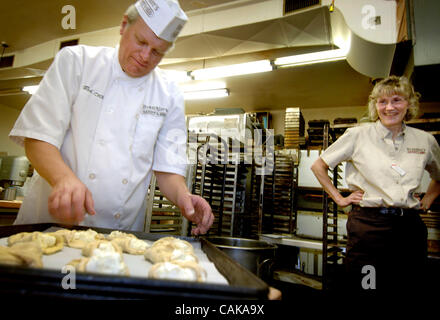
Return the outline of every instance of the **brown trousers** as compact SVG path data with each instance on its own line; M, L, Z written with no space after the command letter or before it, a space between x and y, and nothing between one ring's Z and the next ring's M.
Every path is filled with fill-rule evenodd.
M416 211L406 215L398 216L380 213L377 208L364 208L354 205L347 222L347 230L348 238L345 262L347 276L345 284L349 290L354 290L364 292L390 291L403 293L416 290L423 287L425 279L424 278L427 259L427 230L426 226Z

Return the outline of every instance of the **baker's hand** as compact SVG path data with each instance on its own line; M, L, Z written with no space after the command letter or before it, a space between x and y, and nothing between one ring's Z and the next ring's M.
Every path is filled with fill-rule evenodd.
M178 201L180 202L178 206L181 208L183 213L186 218L197 225L191 232L194 235L205 234L213 224L214 218L211 208L207 201L201 197L196 195L188 194Z
M419 197L420 205L420 210L425 211L423 212L427 212L430 207L432 203L432 200L428 199L428 197L423 197L421 200Z
M346 197L342 197L336 201L335 202L341 207L345 207L351 204L359 204L362 199L364 192L361 190L357 190L353 192L348 196Z
M93 198L91 193L83 183L75 176L70 175L62 178L54 185L48 200L48 206L49 212L55 220L61 223L72 224L76 224L84 220L84 217L86 212L92 215L95 214Z

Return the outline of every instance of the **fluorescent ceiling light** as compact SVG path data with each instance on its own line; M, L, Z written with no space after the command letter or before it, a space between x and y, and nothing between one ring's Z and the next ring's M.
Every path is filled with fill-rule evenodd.
M195 70L191 72L191 76L193 76L194 80L203 80L219 78L241 75L250 74L269 71L273 70L270 60L259 60L259 61L237 64L225 66L209 68Z
M166 76L175 81L179 83L187 82L192 80L192 78L190 77L188 72L184 71L173 70L167 69L161 69L166 75Z
M225 88L221 89L206 90L196 91L190 91L184 92L184 99L187 100L200 100L207 99L220 98L229 96L229 90Z
M36 92L39 86L40 85L35 85L31 86L27 86L23 87L22 91L25 91L32 95L33 94Z
M330 61L342 60L346 59L346 55L347 51L343 49L336 49L334 50L329 50L304 54L285 57L277 58L274 62L275 65L281 67L287 67L301 65L318 63Z
M180 87L184 92L197 91L211 90L218 89L224 89L227 87L225 82L223 81L192 81L194 82L184 83L186 84L181 84Z

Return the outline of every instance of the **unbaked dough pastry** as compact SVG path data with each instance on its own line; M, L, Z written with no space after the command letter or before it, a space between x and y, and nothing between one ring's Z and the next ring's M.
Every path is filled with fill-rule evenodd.
M150 246L148 243L142 240L135 237L120 237L118 238L114 238L111 242L115 243L122 248L123 252L126 253L136 255L143 255Z
M67 265L73 266L75 269L76 270L80 272L85 272L85 269L88 262L90 258L88 257L82 257L82 258L71 260Z
M185 252L189 252L194 253L194 249L192 245L187 241L183 240L173 237L164 237L157 240L153 243L153 246L158 245L166 244L170 244L174 247L178 249L184 250Z
M61 229L54 232L54 233L61 236L63 238L65 246L66 244L67 246L68 239L71 233L75 231L76 230L63 229Z
M109 240L112 240L118 238L138 238L134 235L129 233L125 233L117 230L113 231L107 236L108 241Z
M8 246L10 246L16 243L26 241L31 241L32 237L32 233L30 232L22 232L20 233L19 233L9 236L7 240L8 244Z
M0 246L0 263L3 264L21 266L35 267L39 268L43 267L42 258L42 252L41 248L37 243L33 242L21 242L15 244L9 247Z
M86 257L90 257L95 254L99 251L103 251L114 252L118 253L122 255L122 250L120 246L117 243L106 240L96 240L96 241L86 244L82 249L82 255Z
M165 237L153 243L153 245L145 251L144 257L153 263L165 262L174 261L186 261L199 262L195 254L192 246L189 242L175 238L171 237Z
M150 269L148 275L149 277L157 279L167 279L187 281L193 281L202 282L206 281L206 272L203 267L198 264L194 262L188 261L173 261L171 262L163 262L154 264Z
M64 246L64 240L59 234L38 232L37 231L29 233L24 232L13 235L8 238L8 244L9 246L20 243L29 242L34 242L38 244L41 248L42 252L47 255L52 254L61 250Z
M77 271L84 272L100 273L118 275L129 275L128 267L126 265L123 260L122 255L116 252L104 251L99 251L98 254L95 249L94 254L90 257L85 257L78 259L73 260L67 264L72 265Z
M82 249L83 248L89 243L93 242L97 240L100 240L105 238L105 236L91 229L89 229L85 231L81 230L72 230L72 232L66 235L67 243L69 247Z

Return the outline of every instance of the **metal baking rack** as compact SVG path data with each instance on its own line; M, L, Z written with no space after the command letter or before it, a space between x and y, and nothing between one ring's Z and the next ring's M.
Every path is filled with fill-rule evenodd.
M242 235L241 226L243 222L243 218L245 206L246 186L246 180L249 167L243 163L243 152L233 153L231 149L232 143L226 141L214 134L197 134L197 141L198 145L197 152L197 162L193 186L193 193L202 196L210 205L214 214L215 219L213 225L209 231L209 235L224 235L233 236Z
M254 206L259 208L259 225L257 234L269 233L270 234L292 234L296 227L296 207L294 204L295 189L297 185L297 180L298 172L297 167L291 157L283 155L275 155L272 159L273 164L265 164L273 167L271 174L265 175L253 175L253 182Z
M323 258L322 275L323 289L326 290L333 289L340 277L342 270L342 266L345 255L345 242L338 239L338 206L324 190L323 192ZM331 141L336 141L335 131L331 129L329 123L324 123L323 147L324 151L329 145ZM338 165L331 173L334 186L338 189Z
M156 177L153 173L150 183L147 198L147 205L144 232L186 236L188 233L188 228L189 222L182 214L179 208L176 206L163 195L158 186ZM189 166L187 173L187 185L191 186L192 183L191 178L192 177L191 173L192 167Z

